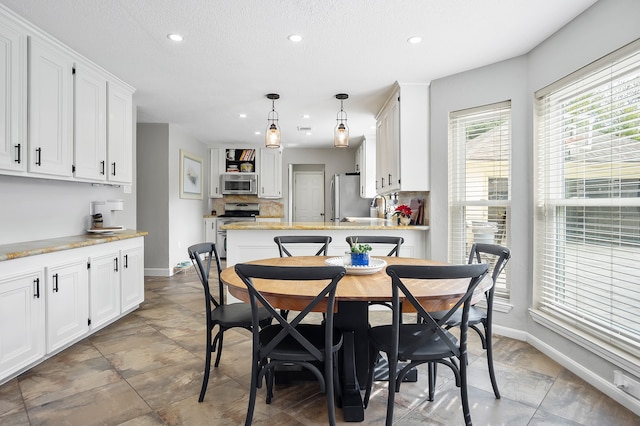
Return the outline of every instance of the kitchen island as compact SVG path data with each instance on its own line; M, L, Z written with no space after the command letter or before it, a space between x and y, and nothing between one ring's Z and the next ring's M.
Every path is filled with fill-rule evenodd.
M370 236L379 235L404 237L404 242L400 251L400 256L406 257L425 258L428 226L399 226L389 225L382 219L364 219L348 222L242 222L225 225L221 228L227 230L227 265L231 266L237 263L266 258L278 257L279 253L274 240L274 236L291 235L328 235L333 238L328 250L328 256L341 256L350 248L345 238L356 235ZM297 255L313 255L317 249L301 246ZM383 256L387 253L382 249L375 249L371 252L372 256Z

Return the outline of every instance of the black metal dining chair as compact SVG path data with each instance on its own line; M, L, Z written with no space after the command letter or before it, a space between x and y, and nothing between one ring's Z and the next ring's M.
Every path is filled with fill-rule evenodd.
M492 336L492 323L495 285L500 275L505 268L511 256L510 250L506 247L496 244L474 243L470 251L468 261L469 264L480 263L486 263L493 265L492 272L493 286L485 292L486 309L482 309L474 305L470 307L468 322L469 327L477 333L481 340L482 346L487 352L487 361L489 374L492 386L496 399L501 398L495 374L493 359ZM446 327L450 328L459 326L462 319L462 312L458 311L446 321ZM440 319L446 315L445 311L431 313L432 317L436 319ZM430 387L429 394L429 400L433 400L434 387ZM435 385L436 369L434 364L431 372ZM482 329L478 326L482 324Z
M290 250L292 245L298 245L298 247L306 246L307 247L316 245L312 250L317 250L315 254L317 256L326 256L327 254L328 247L332 240L331 236L296 235L295 235L289 236L277 236L273 238L278 247L280 257L289 256L293 256Z
M245 303L225 304L224 286L220 278L221 264L215 243L206 242L193 245L188 248L188 253L204 289L207 331L206 342L206 354L203 380L198 402L203 401L207 388L211 364L211 354L217 351L214 366L218 368L222 352L224 331L237 327L251 330L253 324L251 306ZM212 294L209 281L210 277L211 265L215 261L218 277L218 288L216 297ZM259 327L263 327L271 323L272 318L266 309L262 308L257 313L257 323ZM213 330L218 325L218 331L213 338Z
M386 425L392 425L395 394L399 389L405 375L416 366L425 363L440 363L449 367L454 373L456 386L460 387L462 408L465 424L470 425L471 419L467 388L467 337L469 308L474 291L488 271L488 264L475 264L471 265L441 265L435 266L391 265L386 270L391 279L392 291L392 324L373 327L369 330L370 352L369 356L370 364L364 400L365 407L369 400L373 383L374 365L379 353L386 352L388 363L388 392ZM416 280L450 280L452 279L468 279L468 284L464 294L442 319L436 320L428 313L412 293L412 286L417 285ZM418 313L422 321L410 324L401 322L402 312L400 293L405 297L404 304L410 304ZM446 329L446 321L457 312L460 307L462 311L459 339ZM397 372L399 361L407 363Z
M267 386L266 403L270 403L273 396L274 370L280 366L298 365L312 372L320 384L321 389L327 396L328 424L335 425L335 414L334 389L340 389L340 385L334 386L338 379L336 354L342 345L342 334L333 327L335 300L337 285L346 272L345 268L337 266L305 267L281 267L250 264L237 264L234 269L248 289L253 316L253 336L251 370L251 387L245 425L251 425L258 390L265 379ZM321 290L291 321L281 315L271 304L267 298L254 284L254 279L279 280L285 285L295 288L308 288L309 281L321 281ZM276 321L259 331L259 307L263 305ZM325 318L322 324L314 324L302 323L306 316L314 310L322 308ZM315 364L323 364L322 372Z

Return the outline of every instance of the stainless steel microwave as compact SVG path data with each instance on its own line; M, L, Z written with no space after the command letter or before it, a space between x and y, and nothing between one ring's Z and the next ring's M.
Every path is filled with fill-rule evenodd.
M246 173L236 172L234 173L225 173L221 175L221 182L222 194L228 194L257 195L258 190L257 173Z

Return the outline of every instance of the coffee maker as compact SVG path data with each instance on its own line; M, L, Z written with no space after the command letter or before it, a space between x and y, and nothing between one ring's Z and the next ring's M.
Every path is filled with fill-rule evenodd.
M116 228L120 229L124 227L116 225L115 218L115 211L123 211L123 200L92 201L90 207L90 212L91 216L95 218L96 215L101 214L102 216L102 228Z

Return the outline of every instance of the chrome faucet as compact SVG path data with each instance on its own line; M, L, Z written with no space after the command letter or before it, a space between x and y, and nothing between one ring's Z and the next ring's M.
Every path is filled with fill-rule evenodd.
M387 217L387 202L385 196L381 195L376 195L373 200L375 201L376 199L380 198L382 199L384 203L383 218L386 219Z

